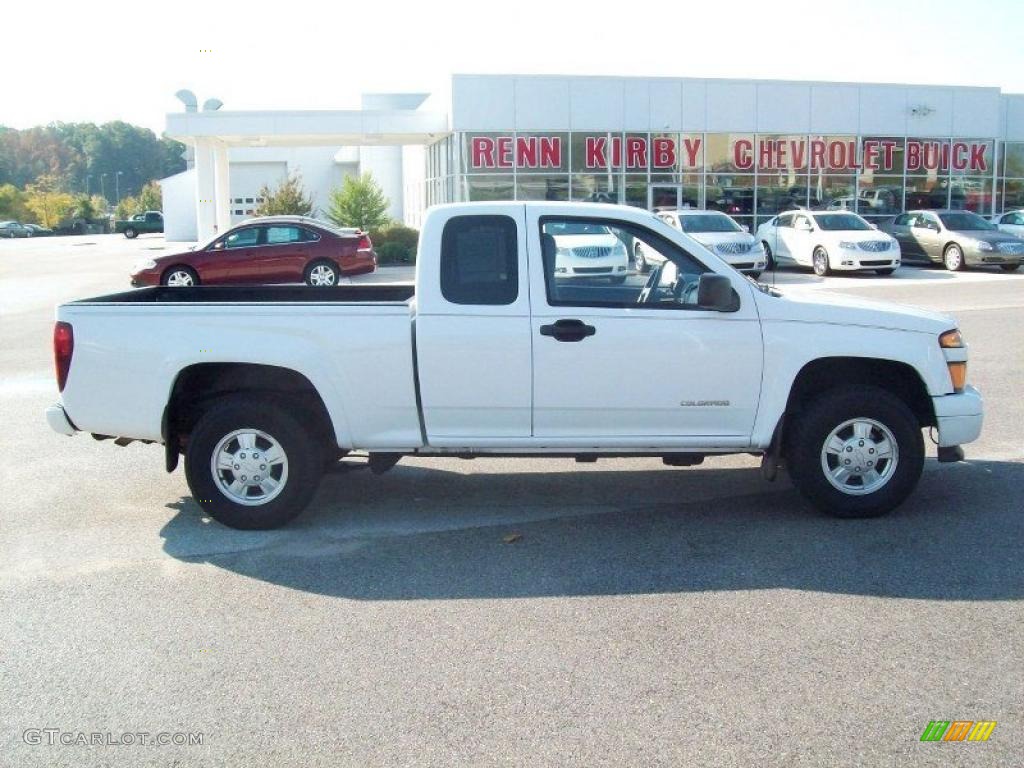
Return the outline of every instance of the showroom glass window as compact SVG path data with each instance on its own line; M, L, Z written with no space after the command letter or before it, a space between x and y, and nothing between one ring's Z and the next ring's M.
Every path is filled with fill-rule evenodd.
M1024 207L1024 142L1003 142L1000 146L1000 165L1001 171L997 186L999 194L998 206L1000 211L1012 210Z
M856 212L869 221L876 223L903 211L903 189L905 140L899 137L883 136L867 136L861 138L859 156L862 167L857 173L857 189Z
M731 216L743 226L753 227L755 208L755 138L753 134L714 133L705 136L705 208L719 210Z
M802 135L757 134L754 146L756 177L755 219L754 228L780 212L795 208L807 208L809 195L809 171L808 136Z

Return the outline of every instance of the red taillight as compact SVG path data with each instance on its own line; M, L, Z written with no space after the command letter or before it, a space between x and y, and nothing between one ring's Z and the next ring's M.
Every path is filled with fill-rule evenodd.
M63 391L66 383L72 358L74 346L73 327L67 322L56 322L54 329L53 341L57 384L59 391Z
M359 240L357 248L358 251L372 251L372 243L368 235L362 235Z

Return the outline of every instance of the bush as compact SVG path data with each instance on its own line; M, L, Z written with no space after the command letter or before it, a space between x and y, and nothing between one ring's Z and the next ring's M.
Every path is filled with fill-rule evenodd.
M399 224L394 224L384 228L371 230L369 234L378 257L378 264L415 264L419 232L415 229Z
M312 198L305 193L302 183L300 174L296 173L289 176L273 189L266 185L261 188L259 195L263 200L256 209L255 216L289 215L311 216L314 208Z
M379 229L387 226L388 218L387 213L389 202L380 187L368 172L359 177L346 177L341 188L336 188L330 192L327 218L338 226L347 227L356 227L366 230Z

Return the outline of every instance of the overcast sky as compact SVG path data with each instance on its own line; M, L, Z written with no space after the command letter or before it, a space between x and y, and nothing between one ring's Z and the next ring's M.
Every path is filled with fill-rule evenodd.
M4 97L0 98L0 124L21 128L56 121L105 121L121 119L162 131L166 112L182 109L172 94L180 88L191 88L201 99L218 96L228 109L342 109L358 107L360 92L385 90L445 92L451 73L589 74L793 79L996 86L1007 92L1024 92L1024 0L760 2L585 2L550 0L410 2L238 2L179 0L160 3L120 2L62 3L12 3L5 7L0 58Z

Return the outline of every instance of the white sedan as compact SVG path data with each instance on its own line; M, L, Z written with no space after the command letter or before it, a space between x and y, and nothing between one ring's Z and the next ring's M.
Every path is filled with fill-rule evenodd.
M763 245L771 263L779 266L790 265L812 268L817 275L824 276L834 271L853 271L872 270L881 275L890 275L901 264L901 254L898 242L888 234L879 231L860 216L850 212L813 212L794 210L779 214L757 228L757 238Z
M1024 209L1004 212L1003 214L992 217L992 222L997 225L999 230L1018 237L1024 238Z
M608 279L615 283L623 283L628 276L629 256L627 246L607 227L596 223L566 221L546 225L545 232L553 237L556 248L555 267L555 278L595 278Z

